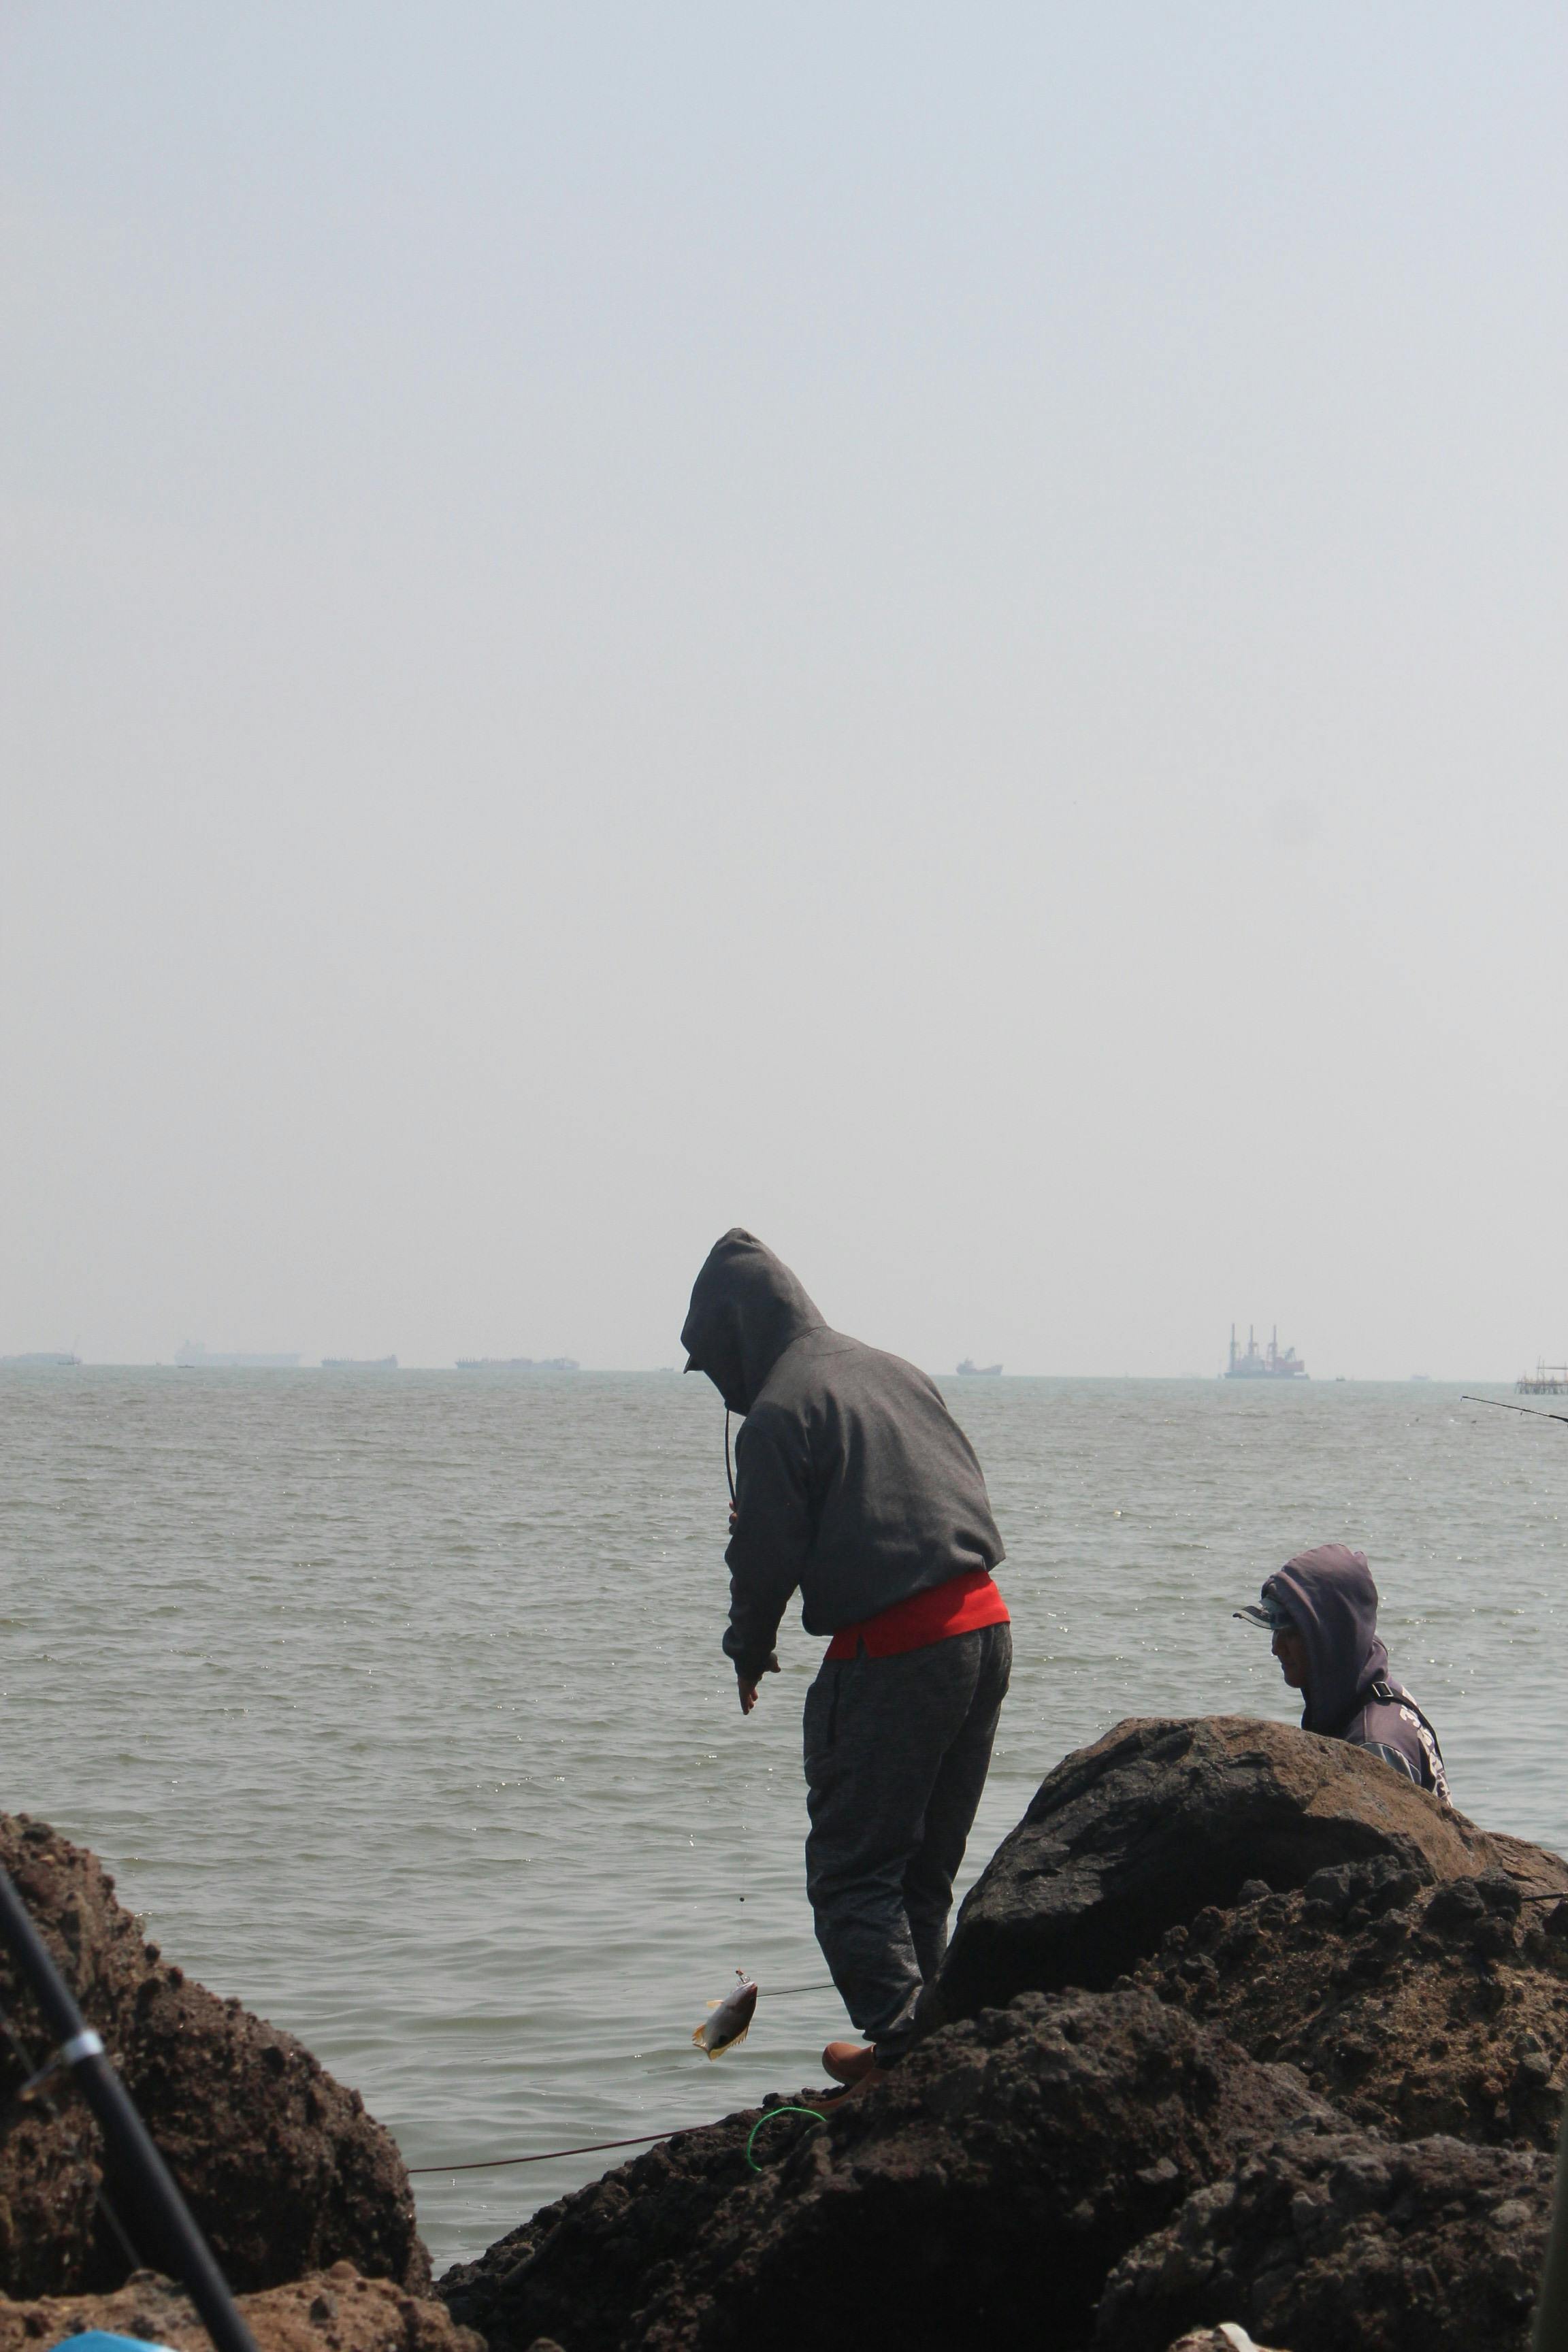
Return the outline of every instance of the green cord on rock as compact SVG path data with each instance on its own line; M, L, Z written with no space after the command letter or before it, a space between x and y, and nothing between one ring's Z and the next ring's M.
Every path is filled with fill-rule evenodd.
M762 2127L781 2116L794 2114L807 2116L820 2126L827 2120L819 2111L796 2105L783 2104L761 2115L748 2135L744 2153L746 2164L753 2170L760 2173L763 2168L754 2158L752 2152L754 2141Z

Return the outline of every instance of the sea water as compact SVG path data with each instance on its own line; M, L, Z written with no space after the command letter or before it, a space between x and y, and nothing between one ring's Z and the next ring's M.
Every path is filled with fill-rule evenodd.
M723 1413L706 1381L658 1375L87 1370L0 1374L0 1656L5 1808L41 1816L99 1853L171 1959L301 2038L395 2134L411 2167L445 2167L685 2126L819 2078L816 2053L847 2022L824 1978L803 1895L800 1704L821 1648L790 1621L755 1715L743 1720L719 1641L725 1620ZM1568 1847L1560 1688L1568 1526L1568 1428L1471 1406L1450 1387L999 1379L945 1383L984 1466L1009 1556L1001 1575L1016 1625L1015 1678L963 1884L968 1884L1057 1759L1130 1715L1239 1711L1294 1719L1263 1634L1230 1615L1292 1551L1338 1538L1370 1553L1393 1664L1439 1726L1456 1801L1484 1823ZM617 2159L588 2154L507 2170L423 2172L419 2217L439 2270ZM709 2063L689 2036L742 1967L765 1989L748 2042Z

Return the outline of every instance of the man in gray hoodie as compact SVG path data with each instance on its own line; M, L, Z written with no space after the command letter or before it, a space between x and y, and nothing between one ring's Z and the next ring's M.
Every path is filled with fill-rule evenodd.
M830 1329L791 1271L752 1234L735 1227L714 1246L697 1279L682 1336L689 1370L706 1372L731 1411L742 1416L730 1546L731 1610L722 1646L735 1666L741 1710L752 1713L763 1675L779 1670L773 1646L784 1606L799 1588L806 1632L834 1637L806 1700L804 1731L808 1812L805 1874L818 1941L863 2044L829 2043L824 2068L847 2084L899 2060L913 2035L917 1998L942 1964L953 1883L984 1785L1012 1658L1007 1612L990 1573L1004 1557L977 1459L932 1381L911 1365Z
M1387 1650L1376 1632L1378 1597L1365 1554L1331 1542L1297 1556L1265 1581L1258 1603L1232 1613L1272 1631L1272 1648L1288 1685L1303 1692L1302 1728L1368 1748L1407 1778L1447 1801L1448 1790L1440 1748L1426 1717L1404 1687L1391 1681Z

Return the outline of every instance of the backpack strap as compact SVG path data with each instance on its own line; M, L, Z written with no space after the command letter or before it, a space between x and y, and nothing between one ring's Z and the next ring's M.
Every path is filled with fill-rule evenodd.
M1414 1697L1402 1687L1384 1679L1372 1684L1369 1696L1384 1704L1395 1704L1409 1709L1429 1735L1441 1763L1442 1752L1436 1728Z
M1363 1751L1376 1757L1395 1769L1418 1787L1423 1785L1420 1775L1409 1758L1403 1749L1384 1743L1368 1743Z

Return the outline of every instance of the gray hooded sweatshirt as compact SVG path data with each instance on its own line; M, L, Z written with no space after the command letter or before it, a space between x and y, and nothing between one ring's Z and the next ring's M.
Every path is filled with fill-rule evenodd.
M754 1235L735 1227L714 1246L696 1281L682 1336L689 1370L706 1372L731 1410L745 1418L737 1440L736 1524L725 1556L731 1570L731 1615L722 1647L748 1680L763 1671L771 1658L783 1611L798 1586L806 1632L825 1636L969 1570L994 1569L1005 1557L978 1462L933 1382L914 1366L830 1329L794 1275Z
M1387 1650L1375 1630L1378 1597L1364 1553L1330 1543L1300 1555L1264 1582L1263 1597L1282 1606L1304 1638L1308 1657L1302 1728L1370 1748L1421 1786L1447 1800L1448 1792L1440 1749L1430 1726L1408 1693L1390 1680Z

